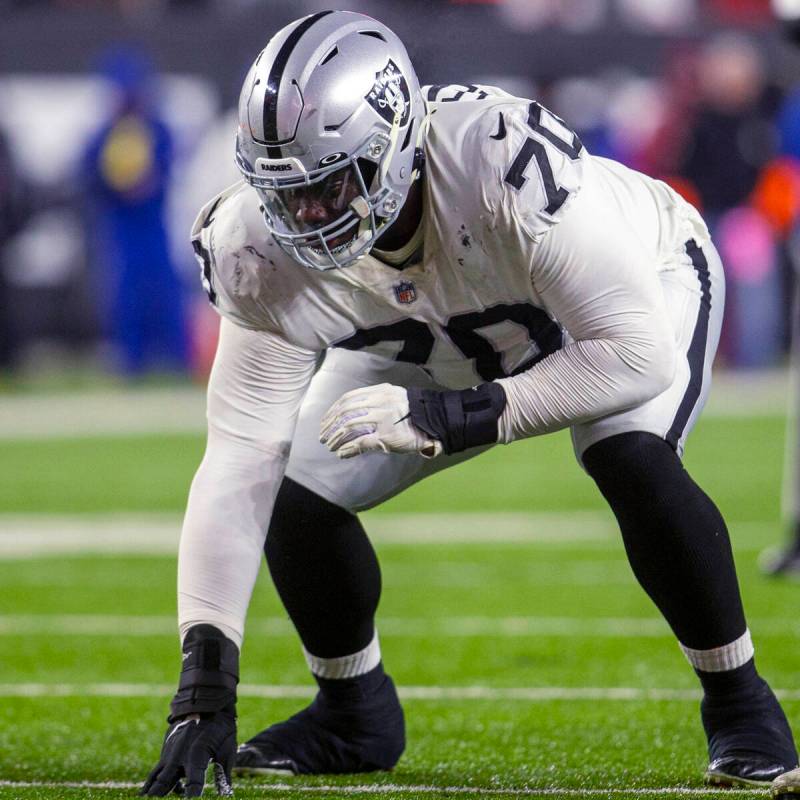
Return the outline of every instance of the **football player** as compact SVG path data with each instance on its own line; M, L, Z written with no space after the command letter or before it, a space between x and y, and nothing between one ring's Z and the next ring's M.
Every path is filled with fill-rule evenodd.
M206 290L224 320L208 392L208 450L192 484L180 546L178 588L183 667L159 761L142 790L159 796L177 787L199 795L209 759L217 765L217 789L229 792L231 772L346 773L392 768L405 746L403 710L384 667L374 617L380 593L380 566L357 515L425 477L497 445L570 427L576 456L614 510L635 575L669 623L705 692L700 711L709 746L708 781L730 784L763 784L798 763L791 731L773 692L756 671L726 526L718 510L680 463L685 441L705 402L722 316L724 289L721 263L699 214L665 185L586 151L575 132L540 105L486 86L420 86L405 49L393 32L370 17L342 11L324 11L298 20L277 33L256 60L241 90L236 158L244 179L202 208L192 233ZM239 648L262 548L279 594L296 628L319 691L310 706L258 733L234 751Z

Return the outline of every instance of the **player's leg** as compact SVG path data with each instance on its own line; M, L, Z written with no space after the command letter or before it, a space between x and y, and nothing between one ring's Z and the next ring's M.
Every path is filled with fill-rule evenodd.
M636 577L670 624L705 691L701 710L711 761L706 779L728 784L765 783L798 763L789 725L774 695L756 671L750 634L746 625L728 533L720 511L684 469L680 459L684 442L706 399L710 382L710 368L718 341L724 295L720 261L711 243L700 249L692 242L687 247L688 259L666 275L664 283L682 356L672 388L643 406L574 429L573 436L578 454L617 517L631 565Z
M333 350L315 377L300 414L287 473L276 500L265 548L268 565L279 594L301 638L306 659L320 690L313 704L289 720L273 725L243 744L237 756L237 771L243 774L276 771L312 773L329 772L355 772L391 768L404 750L403 716L392 681L384 672L374 618L380 596L381 578L377 557L355 512L377 504L430 473L477 453L426 460L419 457L376 454L342 461L318 442L319 419L333 402L350 389L383 382L436 388L426 373L415 367L344 350Z
M357 516L286 476L277 496L264 551L277 591L300 636L308 663L320 689L312 705L285 721L270 726L238 748L236 770L245 774L281 771L295 773L343 773L392 768L404 750L405 738L403 714L391 678L384 673L374 621L381 590L380 570L374 550Z

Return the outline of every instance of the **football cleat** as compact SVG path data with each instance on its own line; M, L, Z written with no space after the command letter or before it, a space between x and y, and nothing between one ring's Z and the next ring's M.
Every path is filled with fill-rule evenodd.
M791 545L781 548L771 548L763 552L759 560L762 571L767 575L774 576L785 576L796 580L800 578L800 541L795 541Z
M789 724L775 696L765 681L760 679L760 685L756 692L744 697L735 696L711 702L705 697L701 705L701 716L709 743L710 763L705 774L706 783L719 786L736 787L768 786L775 778L797 766L797 754Z
M725 757L713 760L709 765L705 774L705 782L711 785L730 787L760 787L769 785L779 776L785 773L785 766L770 760L742 755ZM800 781L796 790L800 793Z
M772 782L771 789L771 797L777 800L789 800L800 795L800 769L794 769L779 776Z
M292 775L307 774L337 774L367 772L392 769L405 748L405 730L403 712L391 678L384 676L384 680L373 692L350 699L347 703L333 702L321 691L307 708L283 722L271 726L240 746L236 755L234 774L241 776L272 774Z

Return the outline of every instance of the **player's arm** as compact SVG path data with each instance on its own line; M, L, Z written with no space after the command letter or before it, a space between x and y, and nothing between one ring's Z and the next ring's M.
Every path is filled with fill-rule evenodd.
M206 452L192 484L181 537L178 573L178 608L184 664L177 693L173 699L160 761L143 787L142 794L163 796L184 780L186 795L200 795L208 762L215 762L218 792L227 792L236 744L235 709L239 651L243 637L245 616L260 563L273 505L284 472L299 407L316 365L317 353L294 346L275 333L246 330L223 319L217 353L208 388L208 438Z
M569 331L572 342L538 362L524 373L462 391L404 390L389 386L369 387L344 395L323 419L322 441L344 457L372 451L415 452L430 455L543 434L631 407L651 399L668 387L673 378L676 356L674 336L652 258L598 186L589 179L556 225L534 237L527 222L532 218L538 225L537 213L521 219L513 203L505 220L510 262L532 253L532 279L549 312ZM513 199L518 203L527 201L524 194Z
M584 188L563 220L535 247L534 283L548 310L568 332L572 342L543 359L521 375L499 380L507 401L499 422L499 441L504 442L550 432L641 404L664 391L673 379L677 354L674 335L652 257L614 207L609 207L598 188L590 184Z

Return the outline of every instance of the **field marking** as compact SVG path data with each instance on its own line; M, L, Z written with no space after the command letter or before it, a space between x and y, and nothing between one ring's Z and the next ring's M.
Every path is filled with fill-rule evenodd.
M699 701L702 696L701 691L692 689L617 687L551 687L423 686L398 686L398 693L403 700L435 701L502 701L525 702L578 701L641 702L664 701ZM171 697L175 691L174 684L128 683L123 682L77 683L0 683L0 698L103 697L108 698ZM238 697L265 699L312 699L315 688L308 685L261 685L244 683L238 686ZM800 690L779 690L774 691L781 700L800 701Z
M475 636L522 637L541 635L564 637L584 636L606 638L663 638L672 636L667 624L659 618L590 618L531 616L525 617L451 616L430 618L379 617L378 627L383 635L417 637L429 636L467 638ZM117 636L124 632L125 636L177 636L177 622L175 616L97 615L0 615L0 636L28 634ZM254 617L248 624L248 635L297 636L287 617Z
M616 525L610 512L576 511L567 513L549 512L370 514L363 516L372 540L380 544L405 544L487 542L558 544L619 541ZM177 555L182 516L171 514L120 514L81 516L0 514L0 559L43 557L67 554L92 554Z
M610 511L570 511L566 512L421 513L395 514L368 513L362 516L371 539L377 544L401 545L490 543L495 544L524 544L568 547L574 544L623 553L619 532ZM0 514L0 560L40 558L68 555L111 555L176 556L182 520L181 515L156 513L122 513L85 516L77 515L52 515ZM764 548L764 531L778 531L778 521L736 523L732 525L732 537L737 551Z
M7 394L0 397L0 440L40 439L169 433L204 433L206 429L205 408L205 387L193 385L165 387L130 387L121 385L69 392ZM786 413L789 382L787 369L745 372L716 372L708 404L704 412L705 417L739 417L757 414L782 415Z
M243 785L247 790L268 793L316 793L328 795L410 794L542 797L629 796L718 796L746 796L761 792L766 794L766 789L723 789L679 786L675 787L641 788L585 788L531 787L511 788L468 786L440 786L425 784L377 783L373 784L311 784L269 783L260 785L249 781ZM57 789L61 788L126 790L141 788L142 782L109 781L105 782L73 781L22 781L0 780L0 788L38 788Z
M673 635L665 621L658 617L572 617L531 615L527 616L502 616L378 617L378 628L383 636L457 638L484 637L514 638L535 636L644 639L672 639ZM177 618L171 615L34 614L0 615L0 636L26 635L119 636L123 633L127 637L177 636ZM247 624L248 635L296 638L295 628L285 616L254 617ZM796 619L752 618L749 624L757 636L800 636L800 623Z

